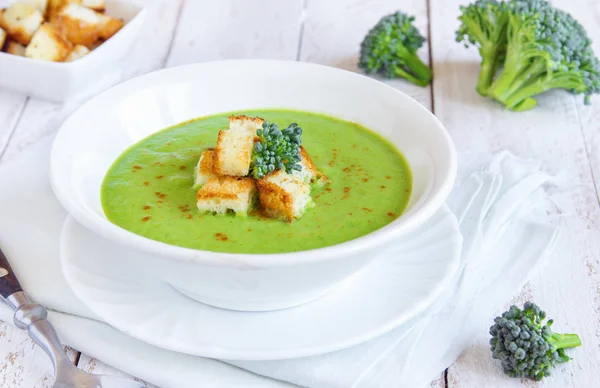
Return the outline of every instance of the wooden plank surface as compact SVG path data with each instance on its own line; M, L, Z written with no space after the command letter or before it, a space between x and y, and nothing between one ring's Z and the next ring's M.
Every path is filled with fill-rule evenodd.
M511 295L506 296L507 306L512 302L522 303L531 298L556 319L556 331L579 332L585 345L573 352L575 359L557 370L553 377L541 383L506 378L489 352L487 328L482 328L472 347L465 352L449 370L448 387L515 387L523 385L533 387L588 387L596 384L600 355L600 342L596 330L600 317L598 309L598 267L600 211L587 156L576 99L565 92L554 92L541 98L537 109L523 113L507 112L497 104L481 97L475 91L479 58L475 49L468 50L453 41L459 7L465 1L447 0L442 2L432 2L431 18L434 71L436 75L434 86L434 103L437 115L449 130L458 150L460 174L464 175L477 163L486 159L493 153L505 149L523 157L532 157L544 161L551 171L565 171L570 179L570 187L554 195L557 206L552 222L562 227L563 232L552 259L533 276L528 284L516 298L511 300ZM585 0L568 1L572 8L587 6Z
M576 107L580 118L581 128L586 145L587 154L594 179L595 187L597 193L600 199L600 96L594 96L592 106L585 106L581 99L576 99ZM592 37L594 50L597 55L600 55L600 2L591 0L586 0L582 1L575 6L570 0L554 0L555 4L564 9L568 9L571 14L584 25L590 36ZM600 265L597 256L595 261L596 265ZM599 284L598 297L600 301L600 286Z
M382 16L395 12L399 7L398 1L390 0L369 1L361 0L328 0L326 1L308 1L305 16L299 59L302 61L318 63L353 71L358 71L358 62L360 43L370 28L374 26ZM402 80L385 81L392 86L406 93L431 110L431 92L429 87L423 88ZM402 8L416 17L415 23L426 38L428 29L427 5L425 0L408 0L402 3ZM429 63L429 53L427 44L418 52L425 63Z
M21 116L27 98L8 91L0 91L0 159L12 137L13 132L18 120Z
M449 387L591 387L596 383L600 357L600 341L597 330L600 320L600 240L598 236L600 221L598 190L600 183L600 100L591 107L583 106L581 100L564 93L554 93L542 99L536 111L521 113L505 112L497 105L480 97L474 90L478 68L478 55L474 49L467 50L453 41L459 5L469 3L465 0L430 1L429 8L424 0L410 0L400 3L390 0L264 0L253 2L238 0L211 2L188 0L138 0L150 9L143 35L123 67L122 79L166 66L209 60L237 58L266 58L310 61L357 71L358 44L369 28L382 16L400 8L417 16L417 25L425 35L430 28L435 77L433 88L421 88L400 80L387 82L408 94L436 113L448 128L458 148L461 174L466 174L474 163L482 161L496 151L507 149L519 155L544 160L552 171L566 170L572 179L571 189L556 195L557 213L551 221L568 231L562 237L555 258L533 277L521 293L515 296L506 295L507 304L533 298L557 319L556 330L576 331L582 336L585 345L574 353L576 359L559 369L554 377L540 384L505 378L488 352L486 327L477 337L474 346L466 351L450 369L447 378ZM54 132L67 115L78 106L77 101L63 106L0 91L0 161L9 159L42 136ZM0 387L51 387L51 367L44 353L36 349L26 334L0 323ZM568 9L581 21L596 40L595 48L600 54L600 5L590 0L554 0L555 4ZM69 351L82 369L99 373L121 373L85 355ZM447 386L442 376L430 385L439 388ZM419 52L425 61L430 60L427 46Z
M43 351L39 350L30 339L26 332L17 329L5 323L0 322L0 387L5 388L22 388L27 387L38 388L51 388L54 381L52 365L48 357ZM66 347L65 349L69 358L75 362L80 353Z
M187 0L184 4L172 47L166 65L170 66L205 61L231 59L275 59L294 60L296 56L303 0L264 0L249 2L244 0L196 1Z

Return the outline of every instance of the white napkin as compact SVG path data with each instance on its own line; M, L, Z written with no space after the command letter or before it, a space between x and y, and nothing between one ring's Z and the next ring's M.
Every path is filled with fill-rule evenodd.
M33 299L55 310L49 315L64 343L121 370L164 388L278 387L293 386L287 382L311 388L384 387L425 387L455 360L476 333L488 330L490 317L527 280L527 275L551 248L556 236L556 230L541 223L548 209L547 195L542 186L553 181L552 177L541 172L541 164L516 158L506 153L497 154L488 165L457 185L448 203L458 217L464 240L461 268L453 286L423 315L385 335L353 348L324 355L291 360L258 362L223 362L166 351L131 338L103 323L82 317L94 318L93 314L79 301L66 284L60 270L58 254L58 236L66 214L54 197L47 178L50 138L46 138L0 167L0 245L9 258L24 288ZM6 305L0 305L0 319L12 323L12 313Z

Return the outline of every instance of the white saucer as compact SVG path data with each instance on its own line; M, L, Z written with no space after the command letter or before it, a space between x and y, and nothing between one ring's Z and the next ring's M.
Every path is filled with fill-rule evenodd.
M268 360L294 358L326 353L356 345L390 331L421 313L434 302L450 283L459 266L462 240L455 217L445 206L420 229L399 241L397 245L364 270L316 301L290 309L268 312L239 312L220 309L196 302L184 296L158 279L146 277L133 277L127 273L115 273L116 263L126 259L132 269L143 267L145 255L115 244L96 235L69 217L64 224L61 239L61 256L62 268L68 283L79 298L104 321L130 336L159 347L193 355L232 360Z

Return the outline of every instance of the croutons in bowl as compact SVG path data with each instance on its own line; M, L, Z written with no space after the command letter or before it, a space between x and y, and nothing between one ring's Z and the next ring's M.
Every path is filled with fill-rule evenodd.
M161 70L125 82L101 93L84 104L64 122L54 142L50 165L52 186L59 200L77 221L102 237L147 254L147 266L133 269L125 263L114 271L133 271L131 276L159 276L167 283L192 299L218 307L246 311L264 311L290 307L316 299L359 271L407 234L428 220L445 202L455 179L456 157L452 141L441 123L428 110L406 95L382 83L355 73L313 64L279 61L233 60L194 64ZM332 192L315 195L316 207L294 222L269 219L271 235L260 237L260 245L246 251L240 248L243 241L229 236L250 236L258 231L252 227L239 228L247 220L230 214L206 214L199 211L218 210L212 202L203 209L194 202L214 197L213 192L221 193L223 199L232 199L232 204L220 202L224 207L234 208L240 191L253 195L252 183L248 177L248 164L215 166L222 162L219 148L235 144L240 137L227 132L225 115L221 132L211 132L203 144L190 144L199 173L168 148L182 143L176 134L165 140L166 128L224 112L259 112L264 108L312 112L335 117L364 127L387 144L384 152L400 151L412 173L410 197L401 215L362 209L355 211L375 223L380 216L386 219L385 226L347 241L313 249L289 249L283 253L251 253L269 251L265 245L298 243L299 236L285 233L291 226L306 224L320 211L335 232L356 222L356 214L328 212L326 207L342 200L352 203L368 199L375 202L395 180L390 170L370 170L370 175L379 177L385 181L377 184L372 198L366 198L362 185L371 185L374 178L360 175L351 187L340 187L338 166L345 156L336 151L369 152L361 139L369 140L369 134L357 137L346 147L349 138L342 132L323 141L308 120L299 120L307 140L301 144L313 157L315 166L329 177ZM134 208L136 224L152 229L171 217L141 216L150 209L168 206L173 194L152 187L156 184L185 184L190 205L179 204L174 222L182 222L181 234L200 225L214 225L216 217L226 217L222 229L207 229L190 237L199 239L202 233L214 237L213 245L230 244L230 250L194 249L142 236L112 222L103 207L104 183L114 164L141 141L160 138L161 158L155 163L171 169L171 176L148 172L150 165L125 165L124 174L148 174L149 179L140 179L141 195L148 195L148 204ZM261 205L269 207L269 200L278 201L274 196L263 202L261 189L267 195L272 185L283 187L285 176L280 180L274 176L262 188L260 182L255 189L261 193ZM317 158L319 145L330 147L332 159ZM237 119L253 120L245 116L229 117L230 130L235 130ZM154 151L148 148L140 150L141 157L151 157ZM207 166L201 155L213 165L205 175L200 174ZM307 238L319 238L319 232L305 231ZM202 186L195 197L194 178ZM245 147L238 147L245 160L249 157ZM186 126L203 133L208 127ZM348 174L352 169L361 170L360 166L347 166ZM119 211L119 195L113 198ZM229 178L210 178L221 173ZM236 184L222 186L226 179ZM295 137L297 127L290 126Z
M145 16L145 10L137 5L118 0L11 0L8 6L0 11L0 88L14 91L30 96L57 102L63 102L71 98L101 86L119 70L119 62L127 53L135 39Z

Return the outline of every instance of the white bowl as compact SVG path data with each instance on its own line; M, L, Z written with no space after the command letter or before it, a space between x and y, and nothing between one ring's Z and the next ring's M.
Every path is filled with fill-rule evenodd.
M0 52L0 88L5 88L25 95L57 102L64 102L102 84L112 77L115 71L119 71L118 65L120 61L128 52L137 36L146 14L144 9L136 5L121 1L106 0L106 14L110 16L124 19L126 23L124 27L100 46L81 59L71 62L52 62L32 59Z
M301 304L322 296L334 286L363 268L399 237L421 225L443 205L452 187L456 172L456 155L451 139L441 123L428 110L406 95L382 83L355 73L318 65L294 62L249 60L235 60L194 64L157 71L120 84L89 100L65 121L55 140L51 156L51 182L58 199L81 224L104 237L148 254L148 265L137 270L141 274L155 272L176 289L195 300L215 306L237 310L260 311L284 308ZM228 254L182 248L146 238L123 229L107 220L101 207L100 194L102 180L115 159L132 144L166 127L198 117L216 113L255 108L289 108L323 113L359 123L383 135L404 153L413 173L413 190L406 212L390 224L365 236L338 245L312 250L280 254Z

